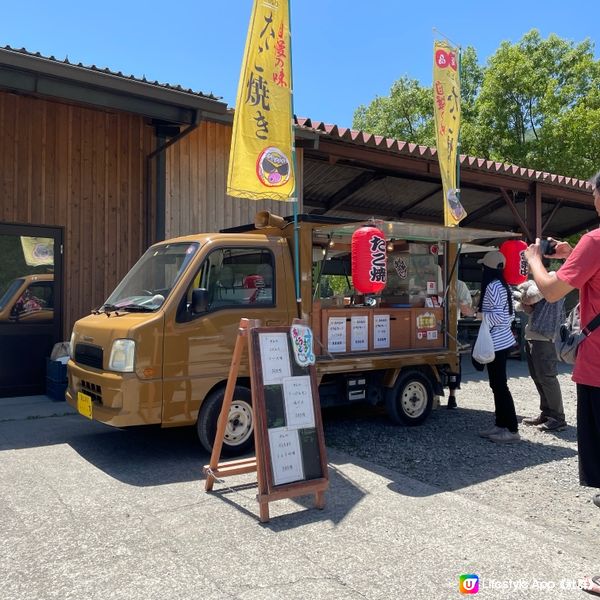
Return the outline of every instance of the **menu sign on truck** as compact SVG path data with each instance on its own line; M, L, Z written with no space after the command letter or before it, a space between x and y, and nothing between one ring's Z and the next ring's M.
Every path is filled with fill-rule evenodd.
M351 316L351 350L354 351L368 350L368 341L369 337L368 330L368 323L369 317L365 315Z
M390 348L390 315L377 314L373 316L373 345L374 349L383 349Z
M329 317L328 324L328 350L330 353L339 352L346 352L346 317Z

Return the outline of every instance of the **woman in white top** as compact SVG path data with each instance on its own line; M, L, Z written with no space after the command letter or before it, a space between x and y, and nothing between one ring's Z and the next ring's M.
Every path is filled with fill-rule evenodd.
M486 437L495 442L515 442L520 439L514 402L507 383L506 364L510 348L515 345L515 339L512 333L511 326L513 318L513 305L511 291L504 278L503 271L506 261L504 255L497 251L490 251L479 261L483 266L483 272L481 294L479 309L489 325L494 346L495 356L494 360L487 365L489 384L493 392L495 408L495 427L480 433L481 437Z

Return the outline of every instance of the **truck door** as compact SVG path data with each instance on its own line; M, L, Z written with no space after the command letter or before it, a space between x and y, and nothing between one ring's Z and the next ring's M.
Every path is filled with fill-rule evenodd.
M165 327L163 424L186 421L195 422L200 404L210 389L227 378L239 324L241 318L260 319L265 326L285 325L291 322L290 288L287 281L283 256L285 247L274 242L263 245L244 245L225 247L216 247L209 252L189 283L174 318L167 317ZM208 305L206 312L196 315L190 314L189 305L193 288L207 289ZM242 365L242 372L247 372L247 360Z

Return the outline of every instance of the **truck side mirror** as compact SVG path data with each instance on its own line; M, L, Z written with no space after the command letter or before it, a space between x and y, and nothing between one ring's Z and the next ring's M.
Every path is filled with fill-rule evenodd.
M192 314L197 314L202 313L207 311L209 302L208 290L204 288L197 288L192 290L191 310Z

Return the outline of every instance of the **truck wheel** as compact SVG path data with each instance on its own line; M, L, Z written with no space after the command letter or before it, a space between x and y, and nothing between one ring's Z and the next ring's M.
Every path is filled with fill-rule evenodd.
M225 431L222 449L222 454L228 456L237 456L245 453L254 445L254 424L251 400L251 392L247 387L235 386L233 398ZM211 452L217 429L217 423L225 395L225 387L209 395L202 404L197 423L198 436L202 445L207 451Z
M388 412L393 421L399 424L418 425L425 421L432 409L433 403L433 389L430 381L422 372L410 371L405 373L401 373L393 389L388 392L386 403Z

